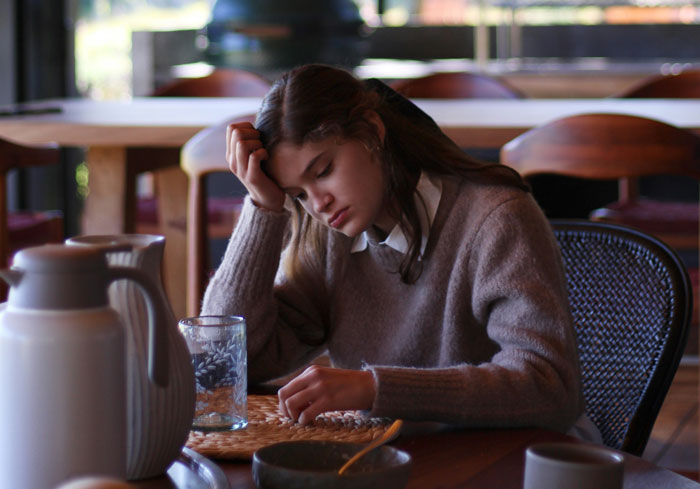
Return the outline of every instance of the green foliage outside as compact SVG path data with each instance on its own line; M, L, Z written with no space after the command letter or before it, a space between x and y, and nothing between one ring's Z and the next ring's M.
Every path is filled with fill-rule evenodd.
M86 97L104 100L124 99L131 96L131 32L138 30L163 30L196 29L204 27L208 21L210 2L206 0L155 1L135 0L110 1L106 0L82 0L79 5L75 39L76 81L79 91Z

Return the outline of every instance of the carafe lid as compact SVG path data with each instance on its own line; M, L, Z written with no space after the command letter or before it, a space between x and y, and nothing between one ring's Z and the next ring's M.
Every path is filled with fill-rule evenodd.
M12 269L0 271L0 275L11 285L7 300L10 305L24 308L62 310L103 307L108 305L107 289L110 281L107 262L103 253L96 249L55 244L28 248L20 251L14 256Z
M18 268L26 272L51 273L68 273L73 272L78 273L102 271L108 266L103 253L95 249L74 247L57 244L39 246L23 249L14 256L13 263L13 268Z

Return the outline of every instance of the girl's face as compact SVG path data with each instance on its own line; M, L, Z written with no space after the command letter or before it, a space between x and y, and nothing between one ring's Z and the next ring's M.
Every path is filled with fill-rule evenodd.
M387 232L391 230L395 220L388 214L384 199L384 178L380 163L373 153L360 142L354 140L340 141L330 137L319 142L309 142L299 146L283 142L276 147L267 163L267 172L290 197L299 201L306 211L316 220L350 237L355 237L373 225Z

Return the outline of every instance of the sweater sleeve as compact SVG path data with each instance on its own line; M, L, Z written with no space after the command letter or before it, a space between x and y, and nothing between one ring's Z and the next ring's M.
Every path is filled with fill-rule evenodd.
M278 270L284 237L289 219L288 212L277 213L258 208L247 196L239 220L230 239L222 261L207 287L204 295L201 313L205 315L236 315L244 317L246 322L248 361L248 377L250 382L261 382L282 376L307 363L320 353L322 348L310 344L302 339L300 332L303 328L304 334L323 337L322 317L308 297L286 280L284 274Z
M549 224L529 195L504 202L486 216L473 239L466 243L462 261L455 264L461 274L469 274L460 282L470 284L471 296L462 295L469 305L474 322L496 346L495 353L489 361L476 365L465 363L442 368L423 369L369 366L375 378L377 394L371 415L440 421L453 424L484 427L537 426L566 431L582 412L578 360L560 253Z

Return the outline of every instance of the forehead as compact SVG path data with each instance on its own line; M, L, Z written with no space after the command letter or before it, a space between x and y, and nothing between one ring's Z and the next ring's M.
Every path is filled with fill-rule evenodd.
M299 145L287 142L283 142L276 146L270 157L267 167L268 172L273 179L281 186L286 186L294 180L298 180L306 168L317 156L332 150L337 146L333 138L327 138L317 142L311 141Z
M310 141L298 144L287 142L282 142L276 146L272 153L271 158L274 159L278 157L293 158L302 158L306 156L315 155L325 150L334 145L332 138L327 138L320 141Z

